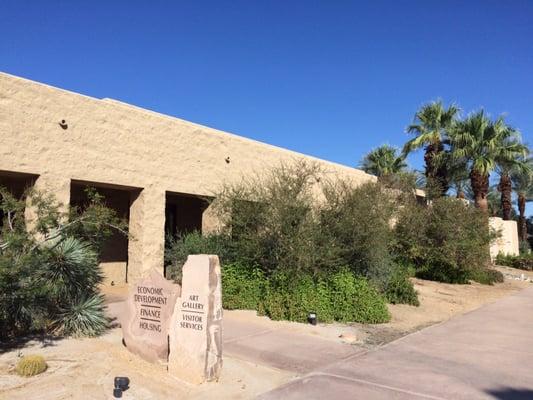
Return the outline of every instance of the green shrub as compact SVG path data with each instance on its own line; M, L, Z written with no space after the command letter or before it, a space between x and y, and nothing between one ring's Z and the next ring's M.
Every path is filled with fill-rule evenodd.
M282 166L254 179L227 186L218 194L214 207L223 223L225 235L231 238L231 247L234 252L234 258L229 262L240 262L246 265L257 265L267 274L287 267L293 273L315 273L324 261L326 248L317 244L320 236L313 210L314 199L312 193L313 187L317 182L319 172L316 166L303 164L292 167Z
M496 265L507 266L511 267L517 256L511 255L506 254L502 252L499 252L496 257L495 262Z
M222 275L223 307L227 309L242 309L257 310L265 288L266 280L263 272L257 267L248 268L239 263L222 265Z
M451 198L440 198L434 200L429 208L412 203L407 205L400 210L395 228L395 251L400 259L414 265L417 277L451 283L468 283L470 271L486 269L489 264L489 245L494 236L488 229L486 216L478 209L466 205L462 202Z
M329 181L324 173L313 164L298 164L290 167L282 166L263 176L226 187L217 197L214 207L223 223L225 237L231 238L226 244L232 256L226 261L259 266L267 275L282 270L292 274L308 274L315 275L336 272L347 265L354 273L370 278L378 287L383 288L393 264L389 244L393 238L390 222L394 212L396 197L392 191L377 183L369 183L358 186L348 181ZM323 197L324 201L316 201L317 196Z
M186 234L178 238L167 238L167 242L165 248L165 274L167 279L172 279L179 283L181 283L183 265L189 255L198 254L215 254L219 256L221 263L227 262L231 262L229 243L228 239L223 235L217 234L203 235L197 231Z
M502 273L492 268L485 268L481 269L474 269L470 271L469 270L468 279L476 282L487 285L492 285L495 283L501 283L504 281L504 277Z
M44 372L48 368L47 364L45 360L42 356L38 355L29 355L21 358L18 362L15 368L16 373L21 376L28 377L34 376Z
M334 320L342 322L381 323L390 321L390 315L386 306L385 300L373 286L369 284L366 279L357 277L351 272L345 270L332 275L329 280L330 294L330 299L333 310Z
M499 253L496 258L495 263L499 265L507 266L519 269L528 270L530 271L533 270L533 253L522 254L517 256L518 255L506 255L502 253Z
M529 255L531 252L531 248L529 242L526 240L520 240L519 245L519 254L522 255Z
M275 274L266 287L265 296L260 305L260 312L275 320L288 320L306 323L309 312L316 312L319 320L324 323L333 321L346 322L377 323L386 322L391 318L384 299L375 288L370 285L366 279L357 277L348 270L344 269L326 278L313 278L309 275L290 276L285 273Z
M322 260L321 272L336 271L340 267L347 266L358 275L366 277L383 290L388 280L394 265L390 249L390 243L393 239L393 234L390 222L394 212L396 198L391 191L376 183L368 183L355 187L348 182L340 182L325 184L322 189L326 200L318 209L318 223L321 239L319 243L324 247L323 253L328 254Z
M385 296L388 302L394 304L407 304L416 306L420 305L417 293L412 283L409 279L410 274L407 268L400 266L396 266L388 280L385 292Z

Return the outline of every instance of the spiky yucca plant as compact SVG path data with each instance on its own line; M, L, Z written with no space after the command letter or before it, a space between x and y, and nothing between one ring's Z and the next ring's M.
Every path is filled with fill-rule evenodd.
M71 237L59 238L56 243L52 242L47 242L47 261L43 266L40 278L44 280L50 291L56 299L57 312L54 324L56 333L71 336L94 336L103 332L108 324L105 316L103 297L97 293L97 286L102 280L102 274L98 263L97 256L90 244Z
M62 335L78 337L83 336L97 336L104 332L108 326L109 321L104 312L104 298L99 293L87 298L81 298L65 305L61 309L54 324L56 328L55 332Z
M102 281L103 277L98 264L97 255L89 243L83 242L73 237L61 237L54 241L50 241L46 243L43 249L46 255L46 260L41 271L40 277L46 284L52 293L62 298L78 298L84 295L91 294L96 290L96 286Z

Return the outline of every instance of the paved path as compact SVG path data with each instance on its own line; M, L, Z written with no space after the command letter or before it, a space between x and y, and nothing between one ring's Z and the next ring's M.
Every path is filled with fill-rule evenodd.
M327 365L259 397L263 400L286 399L327 399L402 400L406 399L459 400L493 399L510 400L533 399L533 288L529 288L516 294L444 323L426 329L405 337L379 349L365 354L356 354L335 363ZM313 352L312 347L307 350Z
M223 349L224 355L258 364L292 372L296 375L303 375L323 366L366 352L362 348L304 333L295 332L283 327L269 326L237 317L230 313L225 313L223 321ZM107 296L108 310L108 316L116 318L118 323L125 311L125 302L124 295Z
M367 351L362 348L304 333L294 332L282 327L266 329L264 325L251 323L234 317L227 313L224 317L223 327L224 331L223 348L224 353L232 357L296 373L300 375L308 373L326 365L361 354Z

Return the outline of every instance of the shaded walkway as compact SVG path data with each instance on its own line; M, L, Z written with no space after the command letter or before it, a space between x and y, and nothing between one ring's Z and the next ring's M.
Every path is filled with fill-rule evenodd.
M354 356L314 371L307 375L261 396L260 399L321 399L325 398L382 400L389 399L455 399L459 400L490 399L512 400L519 399L533 399L533 288L528 288L518 293L464 315L405 337L373 352Z

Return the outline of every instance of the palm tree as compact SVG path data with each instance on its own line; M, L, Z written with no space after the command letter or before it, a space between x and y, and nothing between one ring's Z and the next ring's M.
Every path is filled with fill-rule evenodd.
M508 126L500 118L496 123L496 128L501 130L502 137L506 137L500 148L500 153L496 160L497 164L496 170L500 177L499 183L497 187L501 195L501 204L502 216L504 220L510 220L512 209L512 186L511 173L531 173L531 168L526 159L529 151L527 147L519 141L519 133ZM508 130L511 132L502 132Z
M446 160L448 172L448 177L450 186L455 192L457 198L464 199L466 198L466 191L470 190L468 183L469 177L468 166L466 160L462 159L456 159L449 156L451 155L446 155L447 160Z
M381 180L384 178L403 172L406 168L405 157L399 153L397 148L387 145L382 145L366 154L360 164L361 168L366 172L375 175Z
M405 155L421 147L425 147L425 153L424 157L425 165L425 174L428 181L436 183L440 188L441 195L445 194L449 187L446 164L442 162L438 162L438 155L444 151L444 147L443 143L447 137L449 129L453 126L455 120L460 110L456 105L452 104L446 109L441 100L429 103L421 107L415 115L414 123L407 128L407 132L415 134L414 138L410 140L404 145L403 152Z
M518 223L519 239L522 240L527 240L527 224L525 216L525 210L526 202L533 201L533 175L531 167L529 170L518 170L511 172L511 179L514 189L517 193L517 200L519 212L519 219ZM533 161L530 157L527 161L530 167L533 166Z
M455 160L465 160L469 169L469 177L474 196L475 205L485 212L488 212L487 196L489 189L489 181L490 173L496 169L499 160L505 159L510 160L517 154L516 146L519 142L518 132L512 129L507 129L502 116L492 123L483 110L470 115L466 119L457 122L448 134L451 156Z

